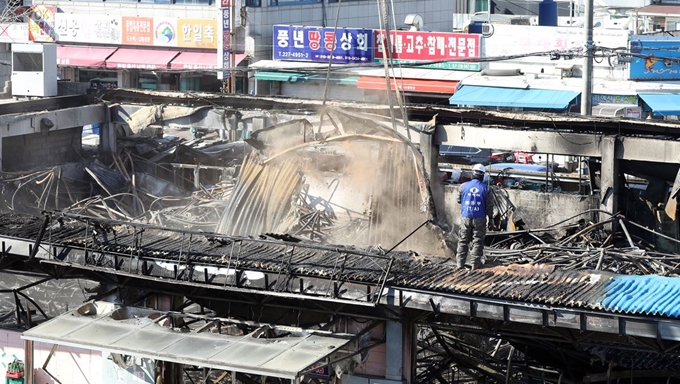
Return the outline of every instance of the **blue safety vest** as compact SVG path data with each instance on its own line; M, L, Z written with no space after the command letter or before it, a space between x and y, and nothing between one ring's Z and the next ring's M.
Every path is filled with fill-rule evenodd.
M486 218L486 201L488 190L488 186L482 181L475 179L461 184L461 213L463 217L472 218Z

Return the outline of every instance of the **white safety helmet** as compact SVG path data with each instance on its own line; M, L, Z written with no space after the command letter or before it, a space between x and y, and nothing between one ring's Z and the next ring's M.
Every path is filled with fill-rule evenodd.
M485 167L481 164L475 164L472 169L473 173L476 175L484 175L486 172Z

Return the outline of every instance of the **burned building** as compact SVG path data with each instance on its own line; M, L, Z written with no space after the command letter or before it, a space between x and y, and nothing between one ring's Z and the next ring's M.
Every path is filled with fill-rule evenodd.
M676 125L651 122L508 114L426 106L409 106L407 119L392 119L386 106L304 102L291 99L115 91L103 97L108 106L102 137L108 144L95 159L84 160L82 182L94 191L87 200L60 200L64 206L51 204L66 191L47 186L31 169L30 192L51 202L35 214L4 213L0 222L3 271L40 276L10 289L3 321L21 330L30 379L61 376L49 362L64 348L81 348L117 372L138 373L147 381L180 382L184 377L217 382L270 382L417 383L466 381L513 382L592 382L623 379L647 382L676 379L678 334L675 181ZM455 230L457 185L440 183L437 146L446 144L587 157L587 172L577 172L578 185L588 181L588 188L531 190L496 185L496 214L507 230L488 233L485 268L471 271L457 270L448 253ZM91 282L80 306L44 311L45 295L26 301L30 288L68 278ZM555 184L561 175L547 168L540 176ZM632 182L645 185L644 193L631 186ZM55 174L54 186L66 182ZM16 176L3 184L16 185Z

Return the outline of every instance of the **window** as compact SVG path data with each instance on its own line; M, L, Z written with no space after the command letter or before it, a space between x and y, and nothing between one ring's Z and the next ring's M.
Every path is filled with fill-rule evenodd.
M171 0L139 0L139 2L143 3L147 3L164 4L171 4L174 2Z
M319 3L323 2L321 0L269 0L269 5L272 6L295 5Z
M43 72L43 58L42 53L33 53L17 52L13 52L13 60L12 64L14 72Z
M205 5L210 5L214 4L213 0L174 0L173 3L178 4L186 4Z
M261 0L246 0L246 6L251 7L261 7Z

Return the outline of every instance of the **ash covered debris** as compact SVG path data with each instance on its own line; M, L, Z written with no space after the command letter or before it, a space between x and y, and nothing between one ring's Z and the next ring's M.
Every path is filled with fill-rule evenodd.
M322 115L288 121L255 132L246 141L255 149L245 160L227 208L221 216L217 228L218 233L241 236L267 234L285 234L310 240L335 244L350 244L358 246L379 246L387 250L397 245L397 249L442 255L448 251L442 241L443 231L437 226L429 223L437 221L420 151L410 142L373 115L351 114L338 109L327 109Z
M88 150L83 152L81 161L53 167L13 172L0 172L0 188L2 195L0 202L0 211L24 213L37 215L42 211L61 211L98 218L154 223L180 228L208 229L212 231L223 208L218 206L230 195L235 178L248 146L242 142L230 142L215 136L192 139L169 135L162 136L162 130L157 130L150 136L142 134L119 138L117 154L107 156Z
M649 241L650 237L661 238L678 246L680 241L656 232L620 214L613 215L597 210L605 219L594 221L583 219L593 212L588 211L545 228L524 228L516 226L517 230L505 232L491 232L487 234L485 256L487 266L521 264L542 265L553 265L563 270L596 270L628 275L649 275L678 276L680 272L680 254L657 246L654 241Z

